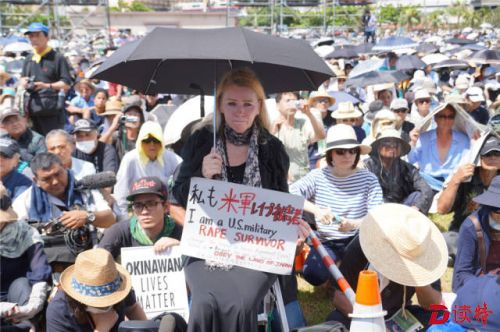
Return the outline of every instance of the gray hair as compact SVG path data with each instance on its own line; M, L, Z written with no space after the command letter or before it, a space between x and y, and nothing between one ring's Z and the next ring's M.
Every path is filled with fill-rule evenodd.
M54 164L60 165L60 166L64 167L62 162L60 158L56 155L52 153L46 152L42 152L44 153L39 153L35 155L35 157L31 160L30 165L31 170L34 175L36 176L37 171L42 170L47 170L51 168Z
M61 129L53 129L46 135L45 142L47 146L47 144L50 138L57 136L61 136L65 137L66 141L74 145L75 144L75 140L73 136L67 132Z

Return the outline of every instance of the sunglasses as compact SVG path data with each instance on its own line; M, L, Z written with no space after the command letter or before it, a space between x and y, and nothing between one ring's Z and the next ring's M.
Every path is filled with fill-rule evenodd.
M436 119L444 119L453 120L455 119L455 115L436 115Z
M430 99L420 99L416 101L417 103L421 104L425 103L429 103L431 102Z
M150 143L161 144L161 142L155 138L150 136L146 139L142 140L142 142L147 144Z
M399 142L391 141L382 141L381 143L381 147L397 149L399 146Z
M408 111L404 108L400 108L402 109L393 109L392 111L395 113L405 113Z
M483 157L487 157L485 158L492 157L500 157L500 151L491 151L485 154L481 156Z
M350 155L355 155L359 153L359 148L353 148L349 149L335 149L333 150L335 154L342 156L346 154L347 153L352 154Z
M495 209L497 210L492 210L490 211L496 214L500 214L500 208Z
M316 102L321 103L329 103L330 101L329 99L325 98L320 98L316 99Z

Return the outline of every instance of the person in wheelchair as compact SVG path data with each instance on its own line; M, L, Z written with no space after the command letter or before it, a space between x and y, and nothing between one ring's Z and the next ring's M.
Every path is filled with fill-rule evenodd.
M96 190L75 190L76 181L71 170L66 170L58 156L51 153L40 153L34 157L31 163L33 174L33 185L15 199L13 205L13 209L18 214L19 220L35 221L43 225L50 222L57 224L68 230L76 230L88 225L104 228L111 226L115 221L115 216L100 192ZM74 262L75 256L63 246L65 250L61 250L60 246L56 248L50 248L46 240L46 252L49 258L49 262L61 262L70 263Z
M61 286L54 298L49 304L46 317L47 321L47 331L56 332L76 331L81 332L87 332L97 331L102 332L117 331L119 324L126 318L130 320L147 320L146 315L136 299L132 286L130 274L120 265L115 263L110 253L103 249L97 248L82 252L78 255L74 264L65 269L61 276Z
M32 325L36 325L34 317L43 309L47 296L47 288L51 273L51 268L47 261L47 258L43 250L43 243L41 237L34 228L23 222L18 222L18 217L11 206L11 200L4 186L0 183L0 262L0 314L2 331L29 331Z

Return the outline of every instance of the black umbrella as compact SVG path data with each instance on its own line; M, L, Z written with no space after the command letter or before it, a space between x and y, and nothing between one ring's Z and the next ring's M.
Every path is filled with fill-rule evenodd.
M346 86L350 86L365 87L371 85L386 83L398 83L411 77L400 71L386 71L382 72L376 71L372 71L352 78L349 78L346 82Z
M403 55L399 57L399 58L396 65L397 70L404 70L421 69L425 67L426 65L421 59L414 55Z
M487 49L487 47L476 44L469 44L465 45L451 49L452 50L447 51L447 53L454 54L465 50L478 51Z
M339 59L343 58L348 59L355 58L359 56L357 52L354 49L354 47L344 47L335 50L324 57L327 59Z
M469 67L469 64L465 61L453 59L449 59L451 60L446 60L439 63L434 64L432 67L433 69L450 68L465 68Z
M374 45L373 43L362 43L364 44L357 45L352 48L356 53L361 54L365 54L372 53L372 49Z
M214 91L217 83L223 74L234 68L249 67L257 74L267 93L303 90L316 90L319 85L333 75L330 69L305 41L276 37L255 32L243 28L199 29L156 28L143 38L125 45L114 53L95 71L93 78L119 83L147 94L168 93L190 94L200 91L205 93Z
M417 52L420 53L433 53L439 50L439 48L435 45L431 43L421 43L416 49Z
M500 64L500 51L498 50L481 50L475 53L474 53L470 59L470 61L479 64L489 64L496 65Z
M475 44L476 42L476 41L463 38L452 38L445 40L446 43L451 44L465 45L468 44Z

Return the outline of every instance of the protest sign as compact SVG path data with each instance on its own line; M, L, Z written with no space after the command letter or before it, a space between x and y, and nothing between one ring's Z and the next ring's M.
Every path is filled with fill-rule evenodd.
M192 178L181 243L181 249L183 254L223 264L234 265L267 272L281 274L291 274L298 235L298 223L301 218L304 201L302 197L280 192L226 182L197 178Z
M167 312L175 312L181 315L187 322L189 314L187 292L180 248L175 246L160 254L155 253L152 246L145 247L130 247L121 249L121 265L124 266L131 275L133 287L138 301L149 319L162 313Z

